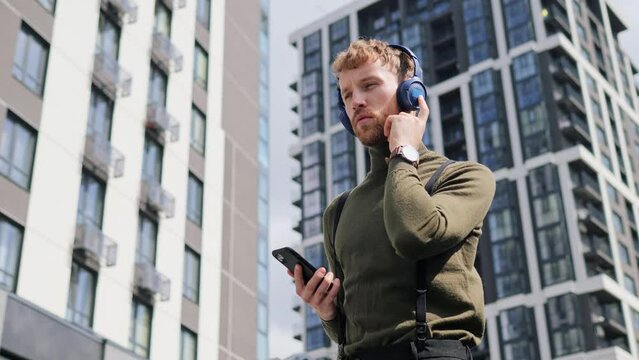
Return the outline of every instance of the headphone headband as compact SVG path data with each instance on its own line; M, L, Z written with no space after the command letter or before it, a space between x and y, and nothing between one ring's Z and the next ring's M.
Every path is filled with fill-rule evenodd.
M396 49L408 55L412 58L414 65L414 72L413 76L417 77L421 79L423 78L423 72L420 65L419 61L416 55L408 48L402 45L398 44L389 44L389 47Z

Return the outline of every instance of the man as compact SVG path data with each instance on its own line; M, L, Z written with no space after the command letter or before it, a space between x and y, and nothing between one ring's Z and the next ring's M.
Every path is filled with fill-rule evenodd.
M352 190L338 218L336 213L338 200L333 200L324 213L325 248L331 269L343 274L341 279L321 267L304 286L300 265L296 266L294 273L297 294L319 314L328 335L335 341L342 340L344 359L362 359L470 358L468 347L478 345L483 335L485 321L482 284L474 263L483 220L487 213L495 191L494 176L485 166L470 162L454 162L442 170L430 195L423 186L447 159L424 146L422 142L429 110L423 96L417 98L418 112L401 111L398 101L398 86L403 87L405 79L414 80L420 64L408 49L376 40L357 40L337 56L333 64L346 117L345 125L370 152L371 170L360 184ZM428 341L416 347L416 286L417 262L422 259L428 264L422 275L426 283L426 318L425 335ZM335 239L331 230L338 219ZM339 340L341 331L346 336Z

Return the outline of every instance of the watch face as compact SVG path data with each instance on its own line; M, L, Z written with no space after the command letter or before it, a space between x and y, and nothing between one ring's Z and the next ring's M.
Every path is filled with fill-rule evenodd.
M419 160L419 154L417 150L411 146L409 145L405 145L407 146L402 147L402 154L407 160L412 161L414 162Z

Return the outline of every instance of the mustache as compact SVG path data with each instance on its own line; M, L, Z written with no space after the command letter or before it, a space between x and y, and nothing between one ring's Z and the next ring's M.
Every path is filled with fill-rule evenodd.
M353 115L353 120L355 120L359 118L357 117L363 116L372 117L376 117L376 114L365 109L360 109L362 110L356 110L354 114Z

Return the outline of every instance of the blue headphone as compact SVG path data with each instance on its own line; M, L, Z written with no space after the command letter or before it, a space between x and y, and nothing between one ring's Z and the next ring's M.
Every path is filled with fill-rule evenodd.
M419 109L418 98L421 94L425 99L427 95L427 91L425 86L422 81L423 73L416 55L408 48L404 46L395 44L389 44L391 48L397 49L408 55L413 59L414 67L414 73L412 77L399 84L396 94L398 104L400 111L411 111ZM346 111L345 105L341 96L341 92L338 83L337 87L338 105L338 118L344 127L354 136L354 131Z

